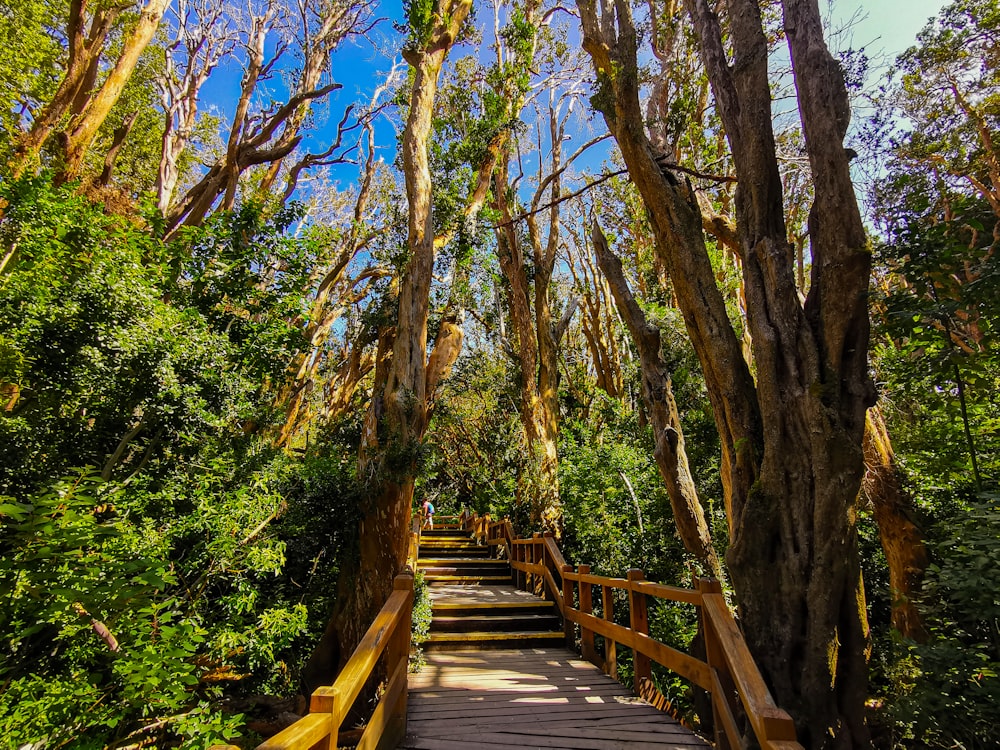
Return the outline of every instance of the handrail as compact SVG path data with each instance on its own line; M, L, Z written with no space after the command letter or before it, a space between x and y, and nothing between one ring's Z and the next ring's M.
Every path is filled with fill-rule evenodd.
M550 532L526 538L517 537L509 520L495 521L474 514L463 521L463 527L510 559L517 587L554 601L563 617L568 648L575 648L578 626L581 654L613 677L617 675L617 645L633 649L634 690L642 695L652 691L652 660L710 693L716 746L722 750L745 747L737 716L744 715L760 747L766 750L801 750L792 718L775 704L722 594L721 585L713 579L696 579L696 588L691 589L645 581L642 570L630 569L626 578L613 578L591 574L588 564L574 568L566 562ZM647 597L694 605L699 610L707 657L703 660L675 649L649 636L647 601ZM628 592L629 626L615 623L613 590ZM593 586L600 587L601 617L593 614ZM605 638L604 656L597 654L595 635Z
M462 529L464 521L464 514L440 514L434 513L435 529Z
M396 576L392 593L333 684L319 688L312 693L309 714L257 746L257 750L306 750L317 747L327 750L336 750L340 726L369 679L384 652L388 679L385 689L357 745L360 750L395 747L406 733L407 675L414 593L413 573L407 571ZM216 745L209 750L240 750L234 745Z

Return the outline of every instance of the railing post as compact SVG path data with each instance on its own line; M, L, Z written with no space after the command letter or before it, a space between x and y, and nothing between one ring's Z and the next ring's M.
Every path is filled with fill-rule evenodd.
M531 549L532 565L540 564L543 560L543 550L544 544L541 532L535 532L532 537ZM532 573L531 584L531 591L534 595L544 597L544 578L536 573Z
M644 572L639 569L631 569L626 573L629 585L630 627L636 634L649 635L649 626L646 596L634 587L634 583L644 581ZM652 680L651 661L649 657L640 653L637 649L633 649L634 683L634 691L639 695L642 679Z
M715 670L724 691L731 691L734 687L727 666L724 655L717 640L714 628L706 615L703 607L698 608L706 655L706 661L710 669ZM724 728L719 709L718 701L726 701L732 710L733 703L727 695L713 695L711 697L713 727L716 747L720 750L730 750L731 744ZM702 595L722 593L721 583L714 578L694 577L694 585Z
M581 653L583 658L597 665L598 661L596 652L594 631L589 628L585 623L581 622ZM579 585L579 609L582 614L589 615L593 614L592 597L592 584L580 580ZM581 576L590 575L591 565L579 565L578 570Z
M543 531L540 552L540 559L544 570L548 570L550 573L554 571L554 567L550 563L551 562L548 546L545 540L554 536L551 531ZM546 585L546 580L544 571L540 578L540 583L543 600L554 600L555 592L549 590Z
M574 625L569 616L570 609L574 609L573 582L567 578L567 573L572 572L573 568L570 564L564 564L561 571L562 581L563 615L564 632L567 649L573 649L575 645L575 632Z
M605 635L605 671L612 679L617 679L617 645L615 641ZM614 601L613 590L608 586L601 586L603 618L609 622L614 622Z
M343 709L339 704L337 688L333 685L328 685L316 689L310 697L309 714L329 714L331 717L329 734L315 746L315 750L335 750L338 746L339 725L342 718L340 714Z
M408 697L407 676L408 672L407 665L410 651L412 627L412 613L414 598L414 576L408 572L395 576L393 590L408 592L407 603L401 614L390 640L386 647L386 672L391 678L401 666L404 684L402 692L397 702L389 708L391 718L379 746L389 748L395 748L405 735Z
M514 544L512 541L509 552L511 559L521 563L526 562L527 554L527 545ZM527 574L524 570L517 570L515 576L517 588L524 591L528 591L527 583L528 579Z

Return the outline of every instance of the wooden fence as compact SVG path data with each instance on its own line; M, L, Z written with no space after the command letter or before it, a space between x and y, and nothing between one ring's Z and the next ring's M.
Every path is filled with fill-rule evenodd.
M530 538L516 538L510 520L496 521L474 515L462 519L463 527L510 559L517 587L554 601L563 617L567 646L575 649L577 626L582 656L617 678L617 646L624 646L633 650L634 688L637 694L648 696L652 687L652 661L662 665L710 694L716 747L725 750L746 747L740 721L744 716L761 748L765 750L801 750L791 717L775 705L724 598L719 582L713 579L696 579L696 589L682 588L646 581L642 570L630 569L625 579L592 575L588 565L581 565L575 570L566 562L551 534L536 534ZM705 661L649 637L648 597L697 607L705 645ZM628 627L615 622L613 591L626 592L628 604ZM604 656L597 651L594 638L598 635L604 638ZM600 605L601 616L594 615L595 587Z

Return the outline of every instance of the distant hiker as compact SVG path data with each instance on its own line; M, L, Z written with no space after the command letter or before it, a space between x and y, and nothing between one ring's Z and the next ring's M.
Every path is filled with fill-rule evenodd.
M434 505L430 501L429 499L425 499L422 505L422 514L424 518L422 528L427 528L433 531L433 515L435 511Z

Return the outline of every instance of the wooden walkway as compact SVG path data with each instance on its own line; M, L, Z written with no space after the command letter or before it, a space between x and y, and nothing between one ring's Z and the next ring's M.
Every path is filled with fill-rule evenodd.
M667 715L631 695L625 687L603 674L592 664L563 649L520 649L470 652L440 652L428 654L426 666L417 674L410 676L407 733L400 750L498 750L502 748L562 748L570 750L605 750L633 748L640 750L689 750L711 746Z

